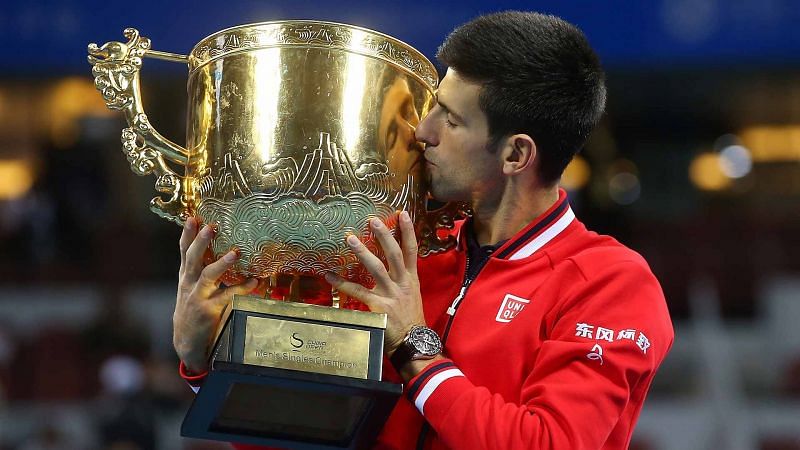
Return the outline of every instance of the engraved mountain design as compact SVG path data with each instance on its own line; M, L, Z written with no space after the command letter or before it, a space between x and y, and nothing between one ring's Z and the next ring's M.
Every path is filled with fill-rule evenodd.
M226 154L210 193L211 197L227 200L245 197L258 192L270 200L289 195L299 198L310 199L317 203L330 196L343 196L351 192L362 192L375 202L388 202L395 207L402 207L409 199L411 176L399 191L392 195L389 170L385 163L363 163L355 170L346 152L331 141L329 133L321 132L319 146L305 155L299 167L296 159L292 157L284 157L260 167L260 175L249 179L236 159ZM209 182L201 179L203 185L207 186ZM247 180L252 183L248 187Z
M304 197L317 201L328 195L341 195L354 191L363 191L359 185L359 181L345 152L337 147L335 143L330 143L330 133L320 133L320 146L311 152L306 154L302 164L298 171L301 178L297 180L291 190L304 193Z
M238 161L234 159L232 153L227 153L224 157L224 161L219 184L219 188L220 192L230 193L234 196L241 197L247 196L252 194Z

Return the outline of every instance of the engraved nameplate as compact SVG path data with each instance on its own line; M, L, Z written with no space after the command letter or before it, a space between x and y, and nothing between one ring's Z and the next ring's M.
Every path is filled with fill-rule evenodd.
M244 350L244 363L262 366L367 379L370 341L370 332L363 330L277 319L249 316L246 320Z

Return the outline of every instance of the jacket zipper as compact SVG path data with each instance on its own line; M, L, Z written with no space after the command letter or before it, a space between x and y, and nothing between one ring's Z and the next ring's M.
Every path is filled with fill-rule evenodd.
M470 260L467 254L465 267L464 278L459 292L447 310L449 317L442 339L442 348L444 349L451 326L458 308L466 293L471 284L491 257L485 259L476 272L475 277L469 278L469 266ZM425 443L430 429L430 424L423 419L423 424L418 437L416 450L424 450Z
M471 284L491 257L490 256L483 260L473 278L469 278L469 270L470 260L469 256L466 256L466 261L464 278L459 292L450 305L447 310L447 314L450 316L447 323L442 339L443 349L446 342L457 311Z

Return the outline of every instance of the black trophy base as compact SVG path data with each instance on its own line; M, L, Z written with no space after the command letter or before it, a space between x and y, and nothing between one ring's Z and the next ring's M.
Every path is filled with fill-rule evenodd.
M187 437L295 449L368 449L374 442L402 392L402 385L394 383L217 361L210 372L189 410L181 427L181 435Z

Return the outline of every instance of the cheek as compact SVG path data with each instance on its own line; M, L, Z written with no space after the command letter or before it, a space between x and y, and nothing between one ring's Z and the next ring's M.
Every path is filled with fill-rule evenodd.
M443 123L441 124L440 130L441 142L449 149L457 151L467 145L468 145L468 141L462 131L459 127L452 128Z

